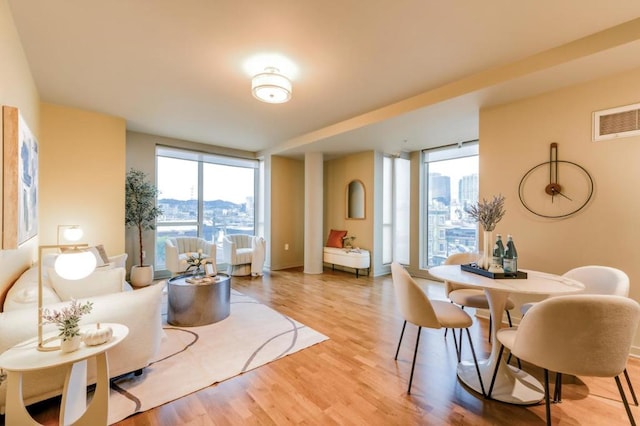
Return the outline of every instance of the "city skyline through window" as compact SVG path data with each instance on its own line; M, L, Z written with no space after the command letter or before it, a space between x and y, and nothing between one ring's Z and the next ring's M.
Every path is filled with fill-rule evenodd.
M442 264L449 255L456 253L477 251L477 223L465 212L468 206L477 202L479 189L478 182L478 165L477 142L461 148L457 146L446 149L425 153L424 171L425 175L424 200L424 209L423 222L424 236L422 244L422 267L426 268Z

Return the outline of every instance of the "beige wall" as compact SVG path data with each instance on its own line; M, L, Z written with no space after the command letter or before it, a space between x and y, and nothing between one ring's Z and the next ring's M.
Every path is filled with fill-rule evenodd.
M304 161L282 157L271 156L271 221L270 228L271 241L266 241L270 246L271 258L270 269L276 270L302 266L304 262L304 212L305 208L304 187L305 178ZM289 249L285 251L285 244L288 244Z
M325 241L331 229L347 230L349 235L357 236L354 245L371 251L371 258L374 259L374 198L375 188L374 181L375 151L368 151L347 156L337 159L325 161L324 170L324 229ZM348 183L353 180L359 180L363 182L365 189L365 219L346 219L346 192Z
M126 123L124 119L103 114L43 103L41 111L40 168L40 240L42 244L55 244L57 240L57 225L72 224L80 225L84 232L83 241L90 244L103 244L109 255L124 253L124 194Z
M637 225L640 200L636 195L636 188L640 179L640 137L621 138L615 141L591 142L592 111L640 102L640 69L502 106L482 110L480 117L480 196L488 198L500 193L506 196L506 216L498 225L495 232L513 235L519 254L519 267L561 273L578 266L593 264L606 265L622 269L629 275L631 284L630 297L640 301L640 229ZM588 170L593 177L595 189L593 199L585 209L574 216L561 220L552 220L536 217L521 207L518 196L518 185L524 173L537 164L548 160L550 142L558 142L560 159L576 162ZM635 343L636 348L640 346L640 336Z
M34 82L6 0L0 0L0 65L0 104L17 107L36 138L40 139L39 96ZM9 284L36 259L37 253L38 238L33 238L16 250L0 250L0 311L4 293ZM2 164L0 160L0 189L2 178ZM40 209L40 217L42 214L42 209ZM0 220L2 214L0 210Z

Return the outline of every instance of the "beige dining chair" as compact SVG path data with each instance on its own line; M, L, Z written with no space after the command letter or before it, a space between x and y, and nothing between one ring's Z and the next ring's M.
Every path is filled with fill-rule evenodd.
M451 302L463 307L470 307L478 309L489 309L489 303L483 289L474 288L456 283L445 281L445 293ZM444 263L446 265L457 265L475 263L480 258L480 253L457 253L448 256ZM513 325L509 311L515 307L514 301L508 298L506 302L505 309L510 328ZM492 322L491 314L490 317L489 330L491 330ZM492 335L489 331L489 343Z
M606 295L582 295L573 295L552 297L534 305L520 323L519 327L498 330L497 339L500 345L499 358L506 347L514 356L544 369L544 383L547 425L551 424L549 385L549 371L580 376L611 377L615 380L631 425L635 423L619 377L625 369L632 342L640 321L640 305L635 301L626 297ZM495 368L488 394L490 399L498 369Z
M394 359L397 360L407 322L417 325L418 329L411 370L407 393L410 394L422 327L437 329L444 328L459 329L466 329L467 335L481 387L483 396L485 396L485 391L469 329L473 322L472 318L459 307L446 301L438 300L430 300L426 293L422 290L402 265L394 261L391 266L392 276L397 305L404 319L402 330ZM455 332L453 332L458 362L461 358L462 334L460 338L460 347L456 341Z
M628 275L621 270L612 267L596 265L589 265L572 269L566 272L563 276L580 282L584 285L584 289L574 294L588 294L615 295L624 297L628 297L630 282ZM562 375L558 374L556 377L555 393L553 398L555 402L561 401L561 391ZM627 370L625 367L624 375L632 397L634 405L638 406L638 401ZM521 306L521 312L524 317L528 310L538 302L530 302Z

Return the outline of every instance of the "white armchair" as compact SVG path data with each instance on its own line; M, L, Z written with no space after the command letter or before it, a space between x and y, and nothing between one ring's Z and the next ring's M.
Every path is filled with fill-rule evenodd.
M229 275L238 276L247 276L245 275L261 276L264 264L266 244L264 238L243 234L232 234L225 236L223 243L223 248L224 260L228 266L227 271Z
M203 257L208 258L215 262L216 258L216 245L198 237L174 237L165 239L165 254L166 268L174 275L184 272L188 266L187 260L191 254L196 253L201 249L203 253Z

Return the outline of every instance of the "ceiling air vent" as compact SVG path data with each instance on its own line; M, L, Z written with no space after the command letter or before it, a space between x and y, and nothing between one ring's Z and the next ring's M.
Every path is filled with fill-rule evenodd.
M601 111L597 111L593 113L593 141L598 141L640 135L640 104L634 104L632 105L624 106Z

